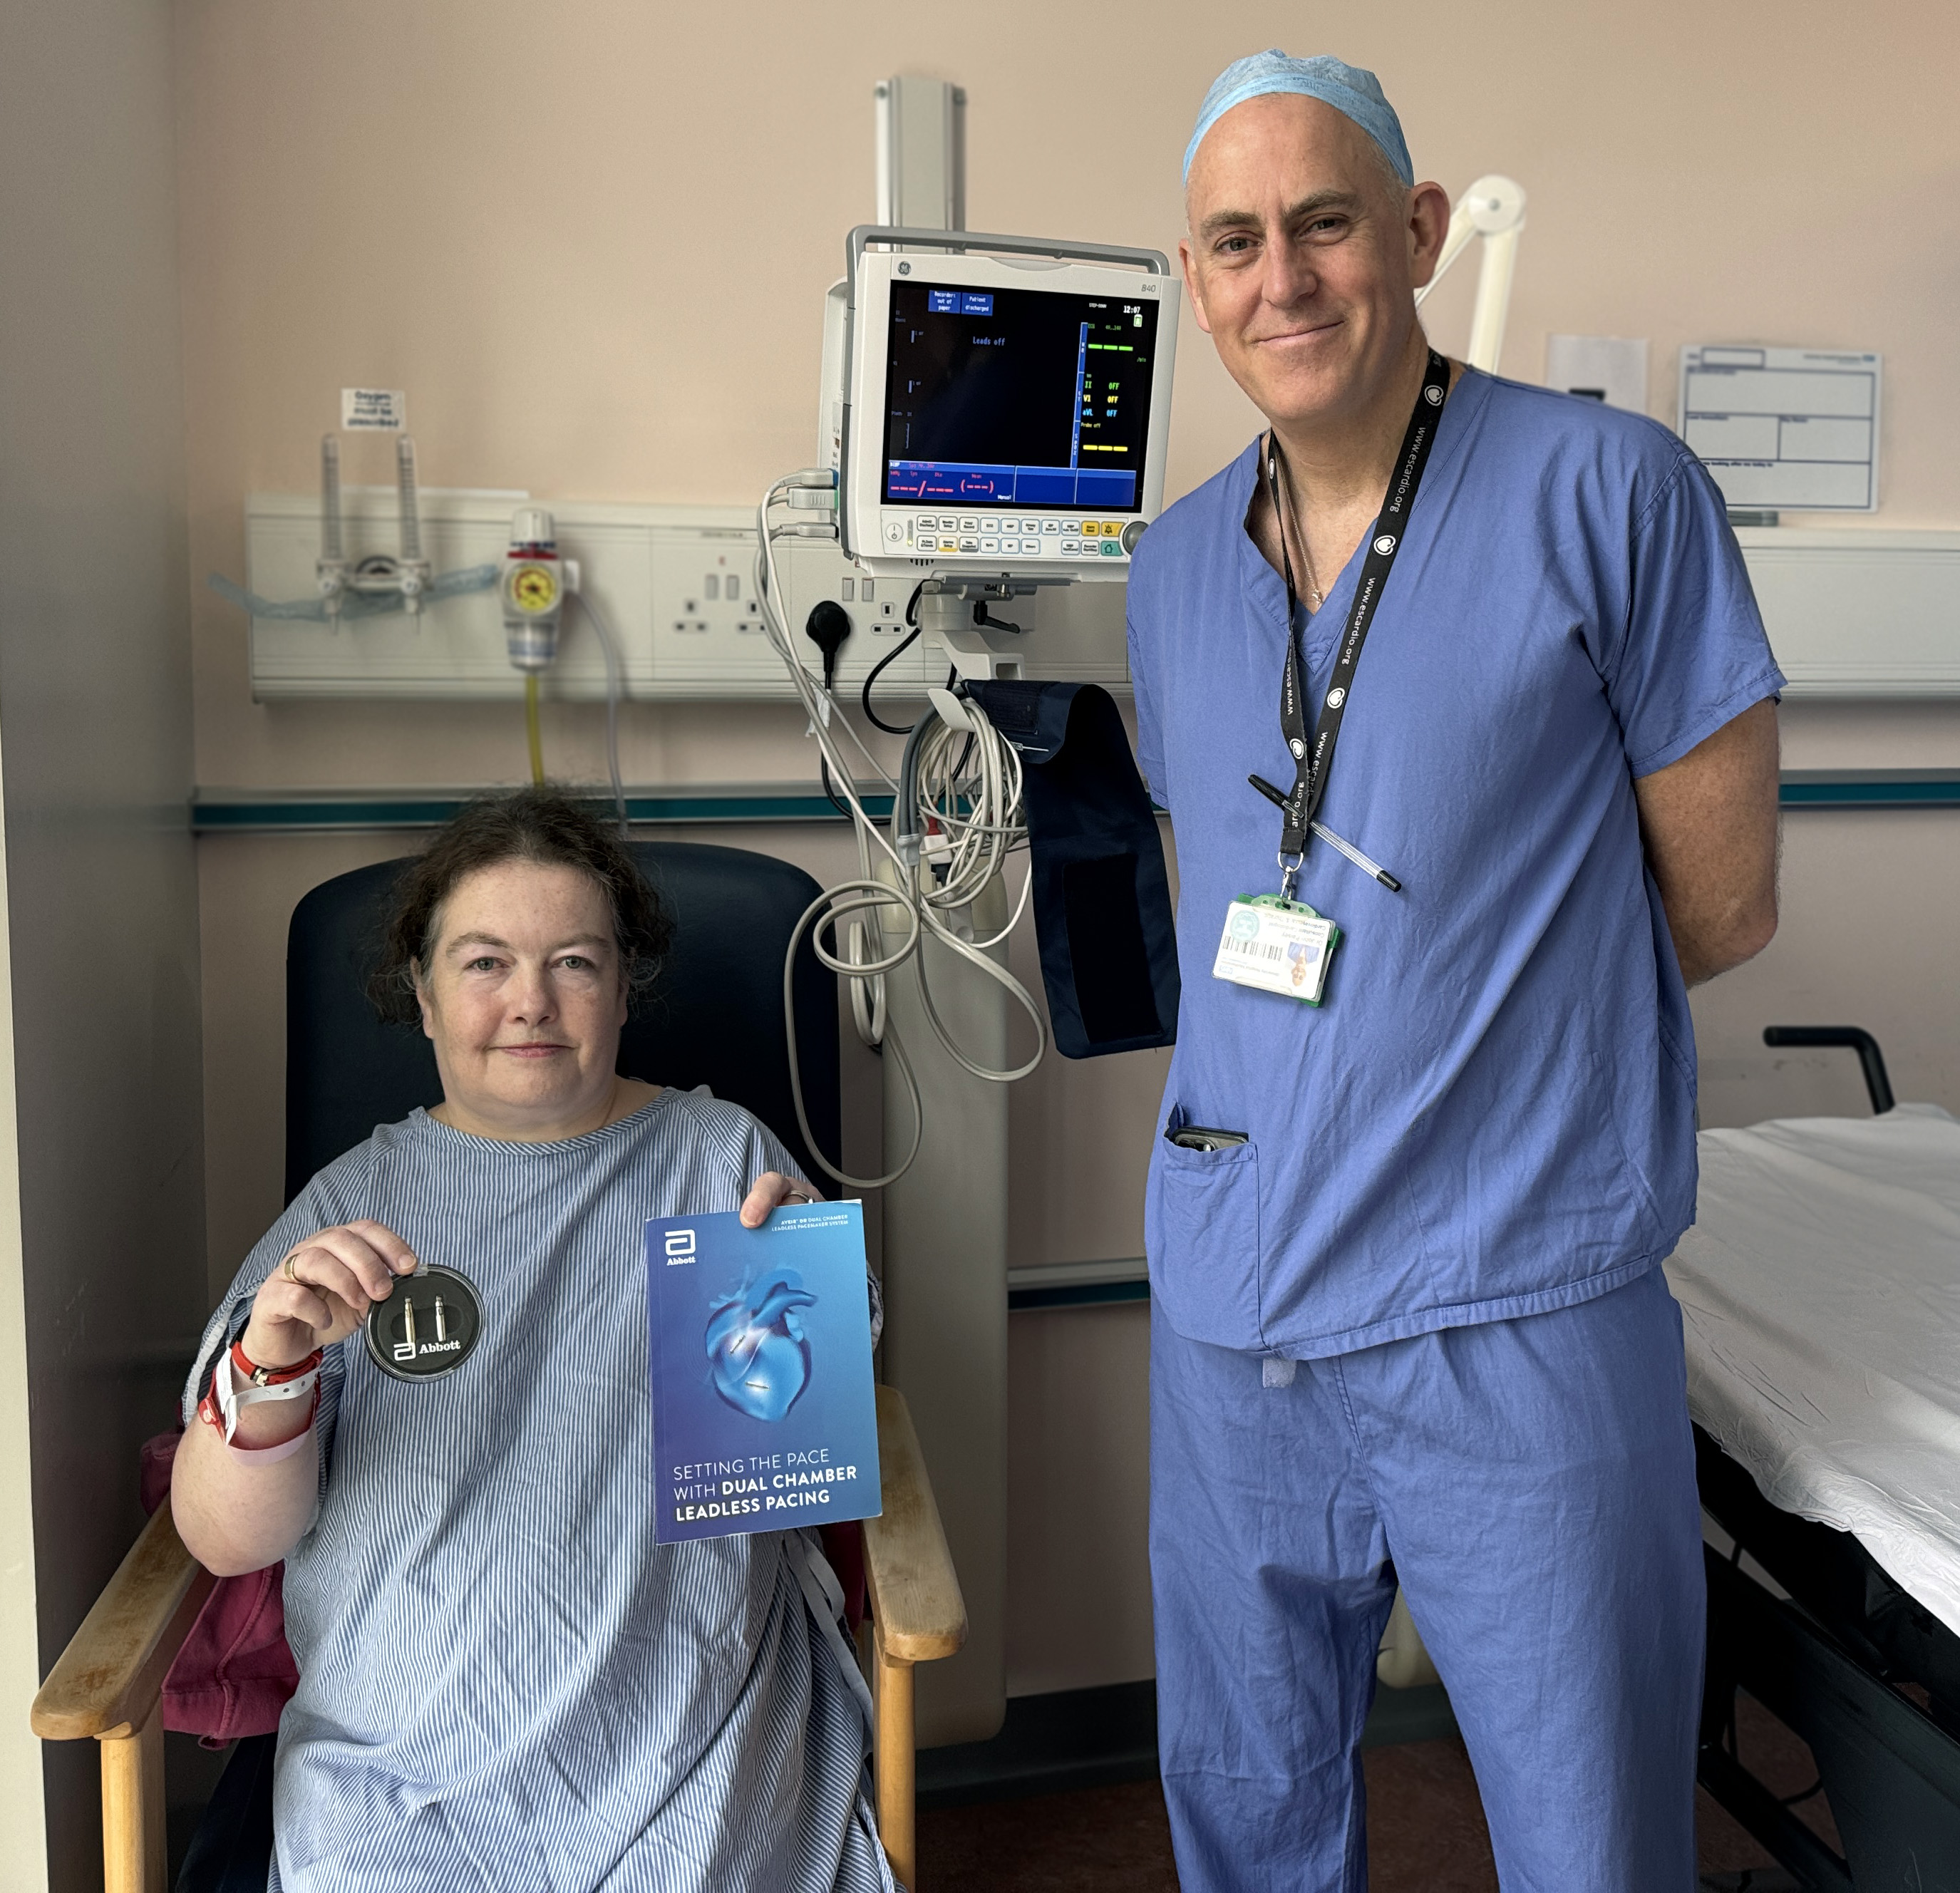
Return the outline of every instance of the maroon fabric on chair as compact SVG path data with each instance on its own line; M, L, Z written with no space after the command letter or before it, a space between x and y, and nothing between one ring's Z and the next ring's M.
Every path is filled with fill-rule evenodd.
M162 1691L163 1725L167 1730L198 1735L207 1747L221 1747L238 1738L275 1732L283 1707L297 1689L298 1672L284 1634L282 1563L245 1576L218 1579L165 1678ZM173 1433L152 1437L142 1448L140 1490L145 1510L152 1513L168 1492L173 1457L182 1435Z
M854 1635L859 1631L866 1613L867 1587L861 1523L852 1522L821 1526L819 1534L822 1550L843 1591L848 1626Z

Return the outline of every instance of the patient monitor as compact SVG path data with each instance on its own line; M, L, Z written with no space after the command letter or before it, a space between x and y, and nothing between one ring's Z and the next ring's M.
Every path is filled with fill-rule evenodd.
M1017 675L1017 629L991 608L1048 586L1125 579L1134 547L1161 507L1178 307L1176 282L1161 252L964 233L863 227L848 239L849 277L832 291L826 323L823 450L837 476L839 533L846 554L872 577L912 581L918 622L937 634L963 674Z

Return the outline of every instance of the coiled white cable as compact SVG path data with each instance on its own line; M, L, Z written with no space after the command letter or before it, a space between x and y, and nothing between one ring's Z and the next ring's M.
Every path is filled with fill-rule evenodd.
M988 1082L1010 1083L1031 1074L1045 1055L1048 1036L1042 1011L1024 986L988 953L1007 939L1026 909L1032 865L1007 926L989 940L974 940L963 914L993 880L1011 851L1026 846L1020 759L974 703L935 691L931 722L916 735L915 807L900 807L905 789L889 776L817 677L800 660L782 608L774 542L779 536L834 536L834 529L771 523L771 510L794 488L835 488L832 474L816 469L775 482L757 508L756 592L767 632L788 671L835 787L853 819L861 874L824 891L797 921L786 956L784 984L794 1106L806 1144L823 1170L848 1188L883 1188L908 1170L923 1141L922 1105L917 1078L886 1010L884 981L909 963L918 978L923 1010L942 1047L966 1071ZM913 1133L905 1159L880 1177L855 1178L830 1163L816 1147L807 1117L796 1055L793 985L794 958L807 933L819 962L850 982L854 1020L861 1040L892 1056L912 1107ZM934 1003L921 947L928 935L1004 988L1028 1015L1037 1036L1034 1056L1018 1067L998 1070L974 1060L956 1042ZM854 786L857 773L837 737L839 728L896 796L894 830L924 832L920 851L896 847L864 807ZM873 874L873 851L892 874L889 881ZM898 929L896 946L884 950L886 926Z

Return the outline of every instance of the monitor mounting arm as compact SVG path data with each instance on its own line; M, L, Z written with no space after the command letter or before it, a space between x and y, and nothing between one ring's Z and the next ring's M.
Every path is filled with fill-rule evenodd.
M991 608L1016 598L1034 597L1042 587L1068 584L1069 577L1015 574L994 576L935 576L924 581L915 609L921 630L939 639L961 681L985 681L1022 676L1021 628L991 616Z

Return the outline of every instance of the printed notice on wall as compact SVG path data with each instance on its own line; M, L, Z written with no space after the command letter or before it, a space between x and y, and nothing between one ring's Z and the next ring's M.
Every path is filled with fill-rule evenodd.
M342 430L401 431L406 428L406 391L355 388L342 390Z
M1798 511L1870 511L1876 510L1882 360L1877 353L1730 345L1684 347L1681 371L1681 435L1708 468L1731 507Z

